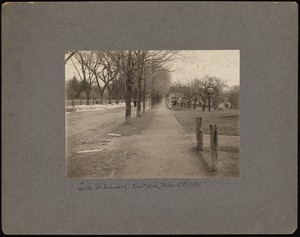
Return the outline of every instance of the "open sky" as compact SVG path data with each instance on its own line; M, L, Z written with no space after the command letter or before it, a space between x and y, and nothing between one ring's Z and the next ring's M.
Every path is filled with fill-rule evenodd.
M167 65L171 72L172 82L191 80L198 78L200 79L206 75L217 77L227 81L228 85L240 85L240 50L183 50L177 52L176 59L168 63ZM65 71L65 80L70 80L74 75L78 74L70 61L66 64Z
M201 78L207 75L217 77L227 81L228 85L240 85L240 50L189 50L187 51L179 51L177 57L178 59L174 61L169 63L169 69L174 70L172 73L172 81L175 82L179 81L183 82L186 80L192 80L196 78Z

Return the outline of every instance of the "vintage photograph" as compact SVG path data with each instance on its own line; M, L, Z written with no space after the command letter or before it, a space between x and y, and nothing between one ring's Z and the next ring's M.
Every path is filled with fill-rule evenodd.
M239 177L240 161L240 50L161 50L81 51L71 50L65 52L65 80L66 156L66 178L95 179L141 179L172 178L216 178Z

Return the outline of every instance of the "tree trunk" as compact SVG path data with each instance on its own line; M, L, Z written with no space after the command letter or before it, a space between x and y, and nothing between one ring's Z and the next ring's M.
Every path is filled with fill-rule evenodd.
M218 136L217 125L210 125L210 139L211 157L211 166L210 168L212 172L217 172L218 170Z
M193 109L197 108L196 107L196 99L194 99Z
M90 101L89 95L87 95L86 101L86 105L89 105L89 101Z
M101 104L102 106L103 102L103 97L104 87L102 91L101 88L98 78L96 78L96 80L99 92L100 96L100 99L99 104Z
M142 95L141 97L141 92L139 89L137 97L137 117L141 117L141 103Z
M142 102L143 106L143 113L145 113L146 107L146 101L145 90L143 90Z
M205 111L206 105L206 101L204 101L202 107L202 111Z
M143 67L140 71L140 74L137 79L138 79L137 82L137 117L141 117L141 108L142 92L141 94L142 88L142 84L141 86L143 73Z
M143 107L143 113L145 113L146 107L146 85L145 76L143 79L143 89L142 93L143 93L142 99Z
M126 81L125 99L126 109L125 120L125 124L130 124L131 122L131 103L132 93L132 89L130 83L131 82Z
M196 132L197 146L197 150L201 151L205 150L203 148L203 134L202 123L202 119L201 117L197 117L196 120Z
M90 93L90 92L86 86L85 93L86 91L86 105L89 105Z
M125 124L130 124L131 122L131 100L133 91L132 86L132 79L131 58L131 51L129 51L128 62L127 67L129 70L128 69L128 74L126 75L125 86L125 101L126 107L125 120Z
M111 104L111 92L108 86L107 85L108 97L108 104Z
M209 95L208 98L208 111L211 111L211 100Z

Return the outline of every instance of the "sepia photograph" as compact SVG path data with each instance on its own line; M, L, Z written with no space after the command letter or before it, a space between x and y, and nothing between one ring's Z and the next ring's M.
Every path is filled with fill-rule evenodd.
M165 178L214 178L239 177L240 149L240 50L159 50L81 51L71 50L65 52L65 92L66 134L66 178L95 179L142 179Z
M298 46L298 5L293 2L173 1L98 1L78 2L7 2L2 5L2 168L2 233L9 235L176 235L289 234L297 232L298 212L297 193L298 177Z

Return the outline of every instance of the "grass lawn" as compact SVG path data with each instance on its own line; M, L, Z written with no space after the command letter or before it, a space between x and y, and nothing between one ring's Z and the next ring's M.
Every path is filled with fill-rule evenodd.
M195 109L191 108L187 109L188 108L181 109L179 105L172 108L172 109L175 116L182 127L187 133L196 133L196 117L202 117L203 130L204 134L210 134L209 125L217 125L219 135L223 135L240 136L240 110L220 110L202 111L200 107Z
M229 147L219 146L218 151L218 163L219 169L217 173L215 173L215 177L239 177L239 148L235 147ZM201 154L208 168L211 167L211 160L210 149L209 147L205 147L203 152L199 152L197 153Z
M126 124L124 123L118 126L117 126L109 132L114 133L120 134L123 136L129 136L135 134L139 134L148 126L154 115L155 110L146 110L146 112L144 113L142 113L142 117L136 117L136 113L132 114L131 120L131 124Z

